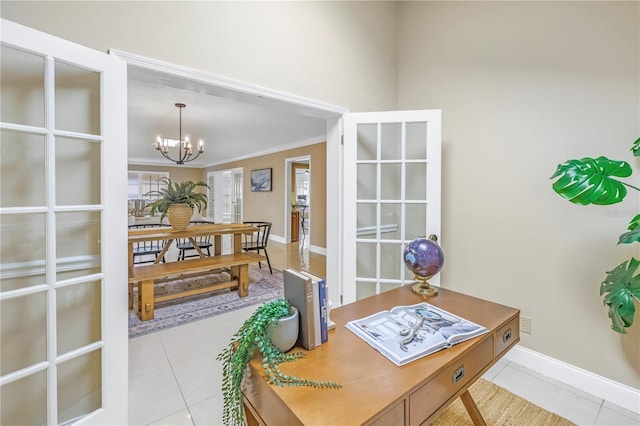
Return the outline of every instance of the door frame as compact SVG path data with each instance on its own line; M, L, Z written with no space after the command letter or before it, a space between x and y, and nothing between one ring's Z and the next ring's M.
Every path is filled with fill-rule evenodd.
M341 140L342 132L342 116L349 111L347 108L258 86L224 78L208 73L138 55L110 48L109 53L122 59L131 67L182 79L191 82L206 85L214 95L233 98L238 101L291 111L321 119L326 121L327 192L326 197L326 218L338 216L338 220L326 220L326 278L329 283L336 283L329 286L330 298L334 306L340 305L342 286L342 244L340 236L342 229L342 166L343 160Z

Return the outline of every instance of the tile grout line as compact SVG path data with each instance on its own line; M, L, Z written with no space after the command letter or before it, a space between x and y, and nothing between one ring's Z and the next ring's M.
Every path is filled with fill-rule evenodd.
M194 418L191 412L190 407L187 402L183 391L179 381L174 370L174 367L166 350L163 339L160 337L160 342L164 354L167 359L169 366L171 372L175 380L181 396L185 406L191 422L191 425L195 426ZM167 415L162 418L168 417ZM169 415L176 414L173 413ZM157 421L162 419L157 419Z

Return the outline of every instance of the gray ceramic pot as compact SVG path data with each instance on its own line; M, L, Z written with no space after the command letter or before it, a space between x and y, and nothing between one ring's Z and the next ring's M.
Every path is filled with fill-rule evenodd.
M294 346L298 338L299 326L299 312L295 307L291 306L289 316L281 318L278 324L273 330L272 339L273 344L283 352L286 352Z

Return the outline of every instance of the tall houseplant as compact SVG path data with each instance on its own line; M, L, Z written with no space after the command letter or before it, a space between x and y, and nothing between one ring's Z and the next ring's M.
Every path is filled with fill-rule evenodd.
M216 358L223 363L223 374L222 387L224 403L223 412L223 425L244 425L244 409L241 390L241 385L247 365L252 358L256 349L260 351L263 357L262 362L270 383L277 386L308 386L322 388L341 388L340 384L327 381L321 381L285 375L279 370L279 364L294 361L306 355L303 351L284 353L272 343L271 338L274 328L280 319L289 315L291 305L287 300L282 298L269 301L259 307L232 337L230 343Z
M551 179L557 179L552 186L554 191L571 202L580 205L611 205L622 201L627 194L627 188L640 191L640 188L628 184L615 178L626 178L632 175L632 167L625 161L610 160L606 157L602 156L595 159L591 158L583 158L579 160L569 160L559 165ZM627 328L632 325L635 313L635 302L640 302L640 273L636 275L640 262L633 257L610 270L600 286L600 295L604 297L603 302L609 309L609 316L612 322L611 328L618 333L625 334ZM620 235L618 244L629 244L635 242L640 242L640 213L630 220L627 231ZM640 156L640 137L634 143L631 150L635 157Z
M207 195L195 190L198 187L204 187L209 188L207 184L203 181L195 182L189 180L177 183L173 183L169 178L163 177L159 179L166 183L166 187L156 191L151 191L144 195L156 195L161 197L149 205L151 208L151 214L158 212L162 213L160 221L162 222L165 216L169 215L169 221L175 229L185 229L189 222L194 208L200 212L207 207ZM179 217L175 220L172 215L173 210L181 207L187 211L184 213L178 213ZM178 220L182 220L182 224L174 224Z

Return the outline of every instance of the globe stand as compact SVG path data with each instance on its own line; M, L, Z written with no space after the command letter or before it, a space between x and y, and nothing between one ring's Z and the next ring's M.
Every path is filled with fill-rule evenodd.
M435 297L438 293L438 289L432 286L427 282L432 276L425 277L414 275L414 280L418 281L412 286L412 291L416 294L426 297Z

